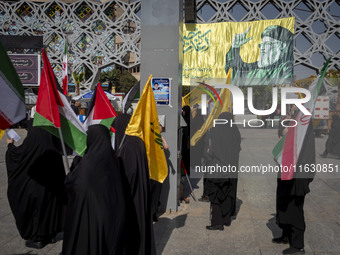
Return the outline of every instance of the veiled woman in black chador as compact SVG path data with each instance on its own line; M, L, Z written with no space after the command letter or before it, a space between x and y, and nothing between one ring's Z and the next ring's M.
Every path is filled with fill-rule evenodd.
M340 119L338 115L334 114L332 117L332 122L331 127L328 138L326 142L325 147L326 147L324 153L320 156L326 158L328 153L332 153L339 157L340 159Z
M129 223L133 223L129 235L130 238L135 240L133 245L135 249L134 253L130 254L145 255L152 255L156 254L155 242L154 240L152 214L151 209L150 183L148 161L144 141L138 137L126 135L124 139L125 131L131 116L124 114L120 114L114 119L113 126L116 130L115 143L115 148L116 154L119 160L119 165L123 173L123 176L128 184L128 189L126 193L129 194L129 201L132 200L128 212Z
M315 142L313 126L312 122L310 122L307 129L296 167L293 179L289 180L281 180L281 173L279 172L277 181L276 204L276 221L278 225L282 230L282 236L273 239L272 242L281 244L284 243L289 243L290 247L282 252L284 254L304 254L304 235L306 227L304 215L304 205L305 197L310 191L309 185L314 179L315 172L311 171L305 171L305 166L310 166L315 164Z
M8 179L8 185L7 194L10 207L14 216L17 228L22 238L26 240L26 247L41 249L53 240L57 233L63 231L66 207L64 188L65 173L63 165L62 157L56 146L60 145L60 140L50 134L46 131L40 128L32 126L33 122L31 120L27 122L28 128L27 136L20 146L16 146L8 140L8 148L6 154L6 163Z
M134 246L128 244L128 227L126 215L127 207L127 196L122 176L111 145L109 130L104 125L93 125L88 128L87 135L87 149L84 156L79 163L71 173L67 175L65 184L68 194L68 204L62 255L112 255L131 254L130 249Z
M224 225L229 226L231 223L231 217L235 215L236 212L237 174L239 159L239 155L241 148L241 137L238 128L234 125L230 126L230 122L233 118L232 114L228 112L224 112L219 115L218 119L223 119L228 120L228 124L218 125L210 129L211 133L210 137L211 141L211 145L209 151L209 160L208 165L213 166L219 165L222 169L223 166L228 166L236 172L226 172L211 174L211 178L207 180L207 192L211 205L212 218L211 219L211 225L206 228L210 230L224 230Z

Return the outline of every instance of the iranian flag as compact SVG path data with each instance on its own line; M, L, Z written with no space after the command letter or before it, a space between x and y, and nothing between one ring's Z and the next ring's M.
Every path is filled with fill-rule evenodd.
M24 92L23 86L13 65L6 52L0 42L0 57L1 61L0 68L0 91L1 89L0 98L0 129L5 129L18 122L22 120L26 117L26 112Z
M277 162L287 171L281 171L281 180L289 180L293 179L294 173L294 169L296 166L300 153L309 124L312 119L312 115L305 115L300 111L296 114L295 121L292 125L298 124L294 127L292 126L288 128L288 131L285 136L283 136L274 148L272 153ZM309 90L311 93L311 99L303 105L308 111L312 113L314 109L316 100L319 94L321 88L323 84L323 80L326 74L327 69L330 59L328 59L322 69L320 73L313 83L310 85Z
M63 94L66 95L67 95L68 89L68 78L67 71L68 73L67 66L68 62L67 53L67 41L65 41L64 51L63 58L62 74L63 78Z
M111 125L114 119L117 115L114 109L104 91L101 85L100 86L99 82L94 93L92 97L88 111L89 113L84 123L85 127L88 128L88 126L96 124L101 124L105 126L109 129L111 129Z
M36 111L33 125L38 126L45 129L49 132L58 137L59 137L58 127L60 128L63 136L64 142L77 153L80 155L84 154L86 147L86 130L72 109L65 95L59 91L57 89L55 77L44 48L42 51L43 66L36 107Z

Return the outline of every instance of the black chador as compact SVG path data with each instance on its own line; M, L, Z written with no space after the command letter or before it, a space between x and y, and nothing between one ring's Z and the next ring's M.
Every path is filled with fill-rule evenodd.
M26 246L36 248L41 248L52 241L57 233L63 231L64 226L65 210L66 212L64 186L65 174L62 157L54 145L57 141L60 145L60 140L54 137L46 131L40 128L32 126L32 121L28 121L28 132L26 137L20 146L16 146L10 143L6 154L6 163L8 178L8 188L7 192L9 204L15 219L16 225L22 238L26 240Z
M153 226L151 210L151 202L149 182L150 183L148 163L144 142L138 137L126 135L120 149L119 146L121 143L121 139L123 139L126 127L129 121L130 115L122 114L117 116L114 122L114 127L116 131L115 143L117 147L115 148L119 161L120 166L129 185L129 193L133 202L132 208L128 213L130 217L129 218L131 222L135 222L136 231L130 235L136 240L140 241L134 245L139 249L135 254L144 255L151 255L156 253L153 231Z
M304 234L306 227L305 223L303 206L304 206L305 195L310 192L309 183L313 181L314 175L313 173L300 172L300 169L303 170L305 165L315 164L315 147L314 132L312 122L310 122L306 133L299 157L297 164L297 169L292 180L281 180L281 176L279 175L277 188L276 201L277 213L276 217L277 223L282 230L282 236L278 238L274 238L272 242L279 243L285 243L289 242L290 246L293 251L301 251L304 247Z
M326 147L324 152L321 156L326 158L328 153L332 153L339 157L340 159L340 119L338 115L334 114L332 117L332 122L331 127L327 141L325 147Z
M111 145L109 131L104 125L93 125L88 128L87 135L87 149L84 156L72 172L67 175L65 184L68 195L68 204L62 255L109 255L132 254L129 249L127 231L126 202L127 198L123 180L120 170Z
M207 229L219 229L223 230L223 225L229 226L231 223L231 217L235 215L236 211L237 185L238 177L237 172L239 160L239 155L241 148L241 137L238 129L235 125L231 127L229 123L232 118L232 114L225 112L220 114L219 119L227 119L229 124L217 125L211 129L211 144L209 152L209 160L208 165L231 166L231 168L236 169L236 172L217 173L213 174L213 178L207 179L207 194L210 200L212 213L211 226L207 226Z

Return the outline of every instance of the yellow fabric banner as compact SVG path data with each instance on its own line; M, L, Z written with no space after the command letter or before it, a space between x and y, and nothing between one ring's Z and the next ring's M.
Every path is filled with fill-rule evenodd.
M201 139L206 132L212 127L214 119L217 119L219 115L223 112L232 112L231 94L229 90L225 88L223 88L220 93L219 95L221 99L222 103L222 106L219 100L216 101L214 106L208 117L202 126L192 137L190 142L191 146L195 146L197 142ZM232 69L229 69L227 76L227 80L226 84L230 84L230 79L232 71Z
M198 84L200 85L194 87L189 93L182 98L182 107L186 105L190 106L191 107L195 105L196 104L200 104L201 102L201 95L203 94L207 94L211 97L209 98L213 98L214 102L216 101L214 97L213 92L206 86L202 84Z
M228 22L201 24L185 24L183 31L183 70L182 77L183 85L194 85L193 80L197 79L204 80L205 83L214 84L208 79L226 78L226 72L229 68L233 69L231 84L246 85L286 84L288 78L293 78L293 42L295 17L270 20L263 20L248 22ZM271 79L267 79L269 77L275 77L275 80Z
M4 130L0 129L0 142L5 132Z
M151 84L151 80L152 76L150 75L146 84L144 88L141 96L128 125L125 132L126 135L135 136L139 137L144 141L147 154L150 178L161 183L164 181L168 173L168 169L164 151L162 138L160 133L160 129L157 110L154 95Z

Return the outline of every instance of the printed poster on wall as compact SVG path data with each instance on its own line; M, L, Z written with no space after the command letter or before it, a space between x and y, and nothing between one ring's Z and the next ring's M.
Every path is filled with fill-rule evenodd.
M156 103L158 105L169 105L170 103L170 94L171 82L170 78L152 78L152 81L151 81Z

